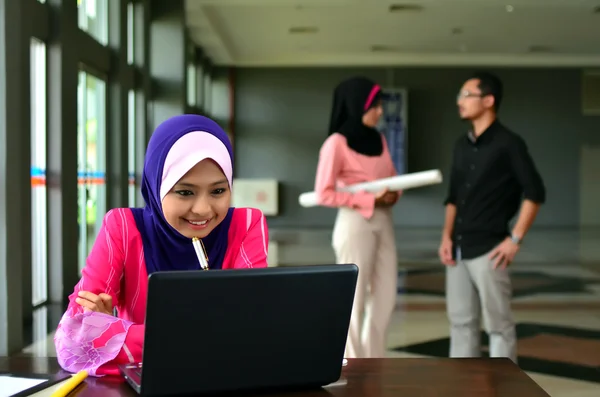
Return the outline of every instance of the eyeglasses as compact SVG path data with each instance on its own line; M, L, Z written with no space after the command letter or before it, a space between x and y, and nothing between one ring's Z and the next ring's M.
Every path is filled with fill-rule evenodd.
M457 100L464 98L475 98L473 97L481 98L487 95L480 93L473 93L469 91L460 91L457 96Z

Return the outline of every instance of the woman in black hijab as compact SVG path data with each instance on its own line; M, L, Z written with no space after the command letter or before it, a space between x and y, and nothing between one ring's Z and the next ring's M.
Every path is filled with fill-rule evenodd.
M320 151L315 187L319 205L338 208L338 212L334 227L332 244L336 254L337 263L354 263L360 268L345 356L349 358L372 358L385 356L387 330L396 300L397 278L397 257L391 207L396 203L401 192L382 191L378 194L366 192L351 193L336 191L340 187L395 176L396 172L385 139L376 127L383 112L381 102L381 89L377 84L363 77L356 77L343 82L335 89L329 134Z

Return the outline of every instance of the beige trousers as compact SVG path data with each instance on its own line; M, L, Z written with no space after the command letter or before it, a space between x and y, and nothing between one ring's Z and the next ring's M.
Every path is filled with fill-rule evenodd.
M338 213L334 227L332 244L339 264L353 263L359 267L359 272L345 354L345 358L378 358L385 357L387 331L396 302L398 270L397 257L391 209L376 209L372 218L368 220L355 211L348 208L341 208Z

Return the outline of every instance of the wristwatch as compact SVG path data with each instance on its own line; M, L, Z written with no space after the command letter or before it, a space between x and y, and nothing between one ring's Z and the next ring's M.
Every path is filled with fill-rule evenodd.
M518 245L520 245L522 240L520 237L516 236L513 234L512 233L510 237L512 242Z

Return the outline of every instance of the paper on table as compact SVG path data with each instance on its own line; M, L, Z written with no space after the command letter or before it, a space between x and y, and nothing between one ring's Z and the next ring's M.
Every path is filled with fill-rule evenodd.
M346 378L342 377L337 381L323 386L325 388L337 387L342 386L347 386L348 382Z
M406 174L347 186L343 188L339 188L338 191L354 193L361 191L365 191L373 193L379 192L386 188L392 191L404 190L436 184L442 183L442 173L438 170L430 170L421 172ZM301 206L306 207L318 206L317 196L315 192L307 192L299 195L299 202Z
M20 377L4 376L0 375L0 397L8 397L26 390L36 386L44 382L48 381L47 379L25 378Z
M30 396L31 397L51 397L53 393L59 389L62 385L70 379L71 378L68 378L63 381L53 385Z

